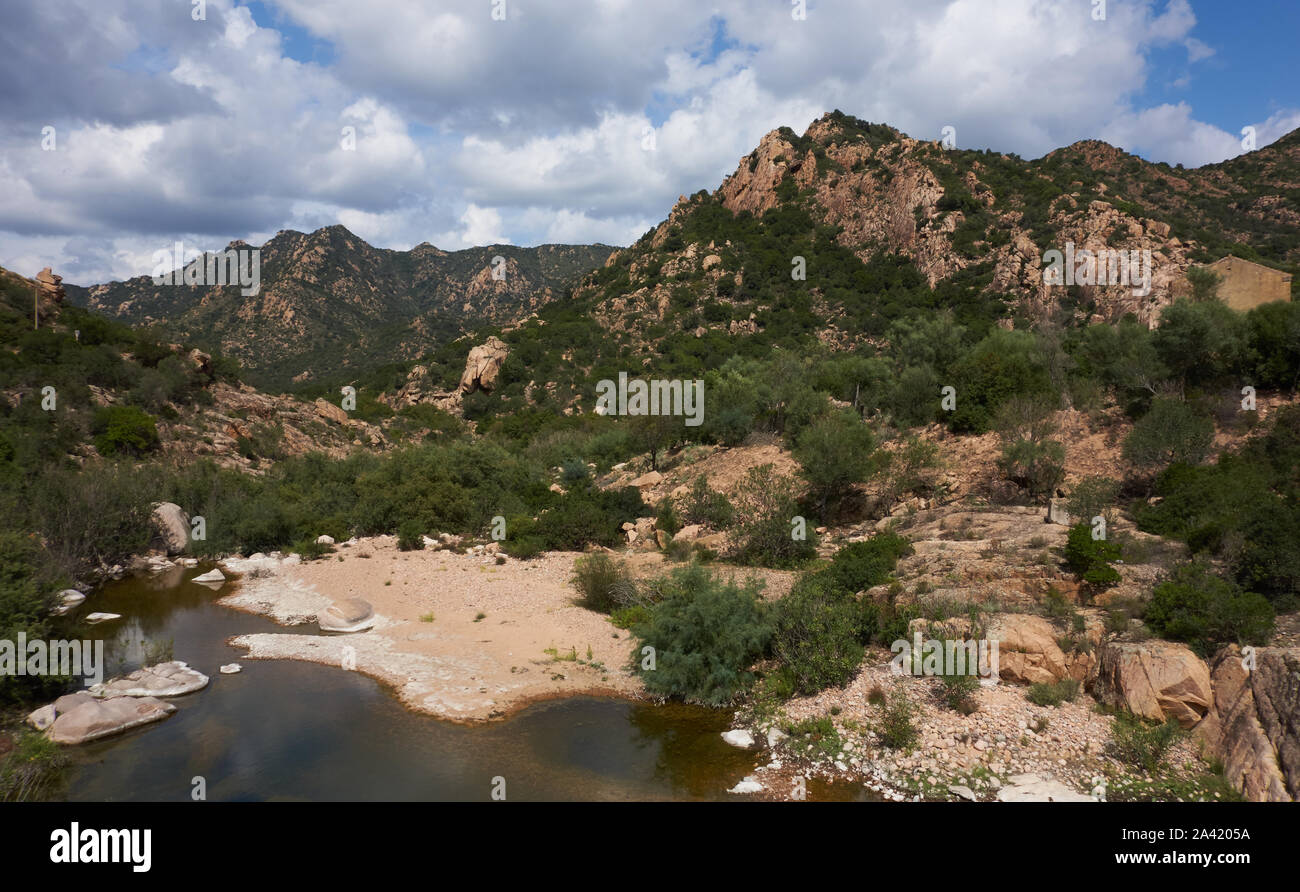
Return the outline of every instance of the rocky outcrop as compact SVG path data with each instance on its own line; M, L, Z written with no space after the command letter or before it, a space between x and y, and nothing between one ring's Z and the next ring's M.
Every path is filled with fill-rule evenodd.
M177 709L174 705L153 697L133 697L123 696L106 699L97 698L83 691L61 697L53 703L37 710L27 717L30 725L45 732L52 742L67 745L81 744L123 732L132 728L164 719Z
M151 519L155 535L155 544L169 555L176 555L185 551L189 543L190 527L190 519L180 506L170 502L154 503Z
M473 348L467 358L466 367L459 384L460 391L467 394L476 390L491 391L494 387L502 365L509 353L509 347L496 336L490 336L484 343Z
M65 290L61 285L62 277L52 273L52 268L46 267L40 271L34 279L37 290L36 297L40 321L51 319L57 315L66 297Z
M1294 801L1300 798L1300 648L1256 648L1247 660L1235 644L1221 650L1212 661L1213 706L1196 731L1212 754L1223 762L1226 779L1251 801Z
M96 698L109 699L120 697L171 697L182 696L203 689L209 682L209 678L181 661L171 661L139 669L125 676L90 686L88 692Z
M1099 701L1154 721L1176 718L1184 728L1190 728L1200 721L1210 709L1213 697L1210 674L1206 664L1185 645L1153 639L1142 642L1110 642L1101 649L1098 673L1093 686L1093 693Z
M317 616L319 626L322 631L339 632L359 632L370 628L374 625L375 617L372 606L365 600L358 598L349 598L336 601Z

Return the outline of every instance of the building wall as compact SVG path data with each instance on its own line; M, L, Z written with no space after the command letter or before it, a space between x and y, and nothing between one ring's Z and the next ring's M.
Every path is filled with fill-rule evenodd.
M1234 309L1244 311L1264 303L1281 300L1291 300L1291 275L1232 256L1227 256L1210 265L1211 269L1222 277L1218 292L1220 298Z

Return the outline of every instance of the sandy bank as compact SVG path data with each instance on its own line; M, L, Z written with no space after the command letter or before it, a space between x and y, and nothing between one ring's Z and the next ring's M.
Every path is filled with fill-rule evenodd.
M248 649L248 659L295 659L349 667L393 686L402 702L418 711L453 720L476 721L503 716L536 700L586 693L638 696L641 683L625 669L634 645L628 632L614 628L605 617L573 604L576 594L569 583L576 554L558 553L525 562L510 559L498 566L494 557L456 554L450 550L398 552L393 536L364 539L322 560L303 563L269 560L227 562L228 568L244 574L235 592L221 599L222 605L267 616L285 625L304 625L300 631L239 636L229 642ZM314 617L333 601L353 596L368 601L377 613L373 630L337 636L318 632Z

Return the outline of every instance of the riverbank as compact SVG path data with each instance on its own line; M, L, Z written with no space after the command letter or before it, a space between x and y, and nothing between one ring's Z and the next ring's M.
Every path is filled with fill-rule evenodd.
M240 574L235 591L219 600L223 606L262 615L288 626L310 625L310 630L235 636L229 643L247 650L246 659L292 659L348 667L392 686L400 701L411 709L451 721L475 722L504 717L536 701L582 694L638 698L644 689L627 668L635 644L628 632L614 628L604 616L577 606L569 580L577 553L550 553L527 562L442 548L403 552L397 549L395 536L353 540L319 561L257 558L225 561L226 568ZM332 603L347 598L362 598L374 608L375 624L369 631L340 635L319 633L314 619Z

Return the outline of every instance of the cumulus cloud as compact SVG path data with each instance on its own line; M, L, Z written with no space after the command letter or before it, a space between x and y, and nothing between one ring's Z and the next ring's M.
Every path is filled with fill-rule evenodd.
M679 195L716 186L769 129L786 124L798 130L833 107L931 139L951 125L961 146L998 148L1033 157L1082 138L1102 137L1153 159L1196 165L1241 153L1241 136L1200 120L1190 101L1141 104L1155 51L1179 53L1187 72L1215 52L1187 0L1110 2L1105 21L1093 20L1091 3L1037 0L822 0L796 21L788 4L689 0L507 0L505 20L493 18L494 3L414 4L400 0L265 0L270 22L233 0L209 0L204 22L175 0L70 0L12 11L0 41L0 264L30 273L49 263L84 283L146 272L152 252L178 238L216 248L237 237L258 243L283 228L308 229L339 222L375 244L402 249L426 240L450 249L474 244L573 241L630 242L663 217ZM1300 124L1300 109L1279 107L1255 128L1260 147ZM307 40L328 48L327 62L302 61L292 47ZM58 148L47 152L41 143L43 126L54 126Z

